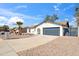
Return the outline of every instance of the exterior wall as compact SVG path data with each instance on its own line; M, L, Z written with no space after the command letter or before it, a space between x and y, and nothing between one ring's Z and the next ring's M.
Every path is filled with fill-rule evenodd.
M38 31L37 30L40 29L40 35L43 35L43 27L37 27L36 30L35 35L36 34L38 34Z
M37 27L36 29L40 28L41 32L40 34L43 35L43 28L55 27L60 27L60 25L53 24L49 23L43 23L43 24Z
M63 36L63 27L59 25L48 23L44 23L35 28L31 29L31 33L34 34L38 34L37 30L40 29L40 35L43 35L43 28L56 27L60 27L60 36Z
M30 29L28 28L27 28L27 32L28 34Z
M60 26L60 36L63 36L63 28L64 27Z
M36 28L32 28L30 32L30 33L35 34L36 34Z

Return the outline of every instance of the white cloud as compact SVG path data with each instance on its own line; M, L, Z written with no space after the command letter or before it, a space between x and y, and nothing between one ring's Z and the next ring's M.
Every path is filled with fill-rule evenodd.
M57 3L57 7L60 7L62 4L63 3Z
M54 8L56 11L59 11L59 9L57 5L55 5Z
M76 18L74 17L73 16L72 21L71 20L69 24L75 27L77 27Z
M60 9L59 8L62 4L63 3L59 3L53 6L53 7L55 11L59 11Z
M63 11L65 11L73 7L75 5L72 5L68 6L68 7L63 9Z
M41 19L41 18L34 16L26 15L21 13L13 12L9 10L0 8L0 15L8 17L17 17L15 16L24 18L29 19L36 20L37 19Z
M56 4L54 7L55 8L57 8Z
M13 17L9 19L7 23L7 25L12 25L17 23L15 22L21 21L19 22L24 22L24 20L18 17Z
M73 19L69 24L72 26L76 27L77 25L75 21Z
M69 22L69 25L76 27L77 26L76 22L76 18L75 17L71 17L70 21L68 18L64 18L66 19L64 20Z
M27 5L19 5L21 6L17 6L14 8L19 9L24 8L22 9L27 8Z
M0 15L4 16L9 17L21 16L27 16L29 15L20 14L22 13L13 12L9 10L0 8Z
M0 8L0 25L4 25L5 24L11 26L13 25L14 27L13 23L14 25L16 21L20 21L24 22L25 25L24 19L26 22L26 19L28 23L28 20L37 20L44 19L40 16L33 16L24 14L11 11L11 10Z
M4 16L0 16L0 26L2 26L6 23L8 19L5 17Z
M65 21L69 21L69 19L67 18L65 18Z
M75 17L71 18L75 21L76 21L76 18Z
M7 18L3 16L0 16L0 26L7 25L12 26L10 25L16 24L17 21L25 22L24 21L23 19L19 17L15 17Z
M6 21L8 19L6 17L0 16L0 22Z

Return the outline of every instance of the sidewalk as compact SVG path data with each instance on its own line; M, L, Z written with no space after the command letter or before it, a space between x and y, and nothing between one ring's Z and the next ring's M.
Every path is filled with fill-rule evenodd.
M5 40L0 39L0 56L17 56L16 52L8 45L9 44L4 41Z

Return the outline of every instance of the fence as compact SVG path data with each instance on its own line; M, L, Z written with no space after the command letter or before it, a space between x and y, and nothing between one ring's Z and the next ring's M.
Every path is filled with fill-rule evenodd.
M69 28L69 35L72 36L78 36L78 28Z
M5 34L1 35L0 33L0 38L5 39L17 39L22 38L26 38L31 37L36 35L25 33L24 33L21 35L17 35L13 33L13 34L8 33L10 32L6 33L5 31Z

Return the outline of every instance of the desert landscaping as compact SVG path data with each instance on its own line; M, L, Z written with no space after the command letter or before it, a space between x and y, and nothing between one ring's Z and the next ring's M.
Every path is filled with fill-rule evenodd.
M22 56L74 56L72 55L77 56L79 56L79 37L65 36L55 36L41 35L38 35L34 36L25 38L15 39L11 39L7 40L6 38L6 40L0 39L0 43L1 41L0 46L0 52L1 50L0 55L4 55L2 56L6 55L10 55L8 56L12 55L17 56L15 55Z
M23 56L79 56L79 37L69 37L65 36L67 37L59 37L54 40L52 40L52 41L47 43L43 45L41 45L37 47L26 50L17 52L18 55ZM51 39L52 39L52 38L51 37Z

